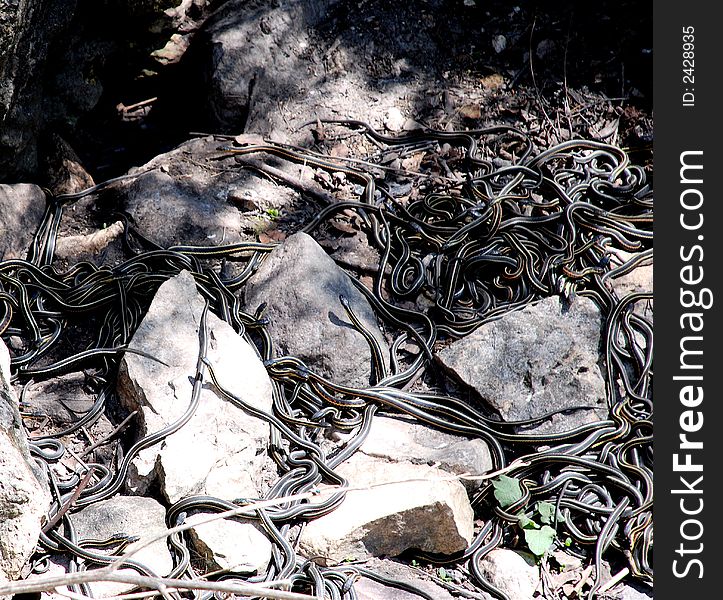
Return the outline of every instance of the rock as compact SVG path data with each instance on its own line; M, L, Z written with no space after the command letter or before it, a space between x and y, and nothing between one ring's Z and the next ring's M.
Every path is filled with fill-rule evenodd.
M46 206L45 195L39 186L28 184L5 185L0 184L0 215L2 215L2 234L0 238L0 260L4 259L25 258L35 233L42 220Z
M375 415L370 431L359 452L368 456L396 462L407 461L416 464L432 464L449 473L480 475L492 470L493 465L487 443L480 439L469 439L434 429L418 423ZM470 491L478 487L481 482L461 480Z
M46 380L32 383L27 387L24 398L29 410L33 415L49 417L55 424L66 425L76 421L92 408L96 400L94 396L83 389L86 379L85 374L81 372L76 372Z
M281 4L271 4L262 0L229 0L218 7L194 38L181 64L183 75L178 78L178 93L184 96L183 117L190 113L199 117L197 127L204 131L258 133L277 141L307 146L315 140L310 128L301 126L317 117L352 117L366 121L381 129L389 107L407 108L407 100L414 95L423 95L430 84L429 71L437 72L433 57L447 50L439 19L423 19L414 5L395 7L394 14L380 19L379 8L360 6L356 8L357 19L350 19L345 4L336 0L290 0ZM416 25L414 36L400 35L413 21ZM403 79L404 96L400 94L400 84L389 85L389 81ZM457 30L451 25L445 32Z
M268 108L282 98L286 101L293 99L300 91L297 86L301 83L309 85L318 79L307 73L299 80L299 51L310 46L312 42L308 30L322 19L333 0L308 1L293 0L282 5L270 5L262 0L230 0L219 7L192 41L187 62L190 70L186 83L187 88L198 93L199 111L205 115L210 126L219 130L269 133L263 126ZM255 119L251 114L258 104L263 104L258 115L260 129L245 127Z
M425 593L436 600L452 600L453 596L445 589L435 583L420 576L420 572L401 563L373 558L365 562L363 566L364 570L411 585ZM420 596L411 592L393 587L376 581L370 578L363 572L360 578L354 585L358 600L419 600ZM481 598L485 598L484 594Z
M261 224L258 215L252 216L246 215L249 206L238 204L239 197L253 198L259 208L292 207L299 196L294 190L274 184L240 168L231 158L224 168L218 169L203 164L209 157L218 156L218 141L204 138L190 141L167 153L157 156L136 171L140 175L125 189L121 202L122 210L129 214L136 230L146 238L163 247L179 244L200 245L214 245L236 243L252 239ZM173 213L173 220L167 217Z
M333 564L349 558L362 559L372 556L395 556L410 548L434 553L449 554L465 549L473 538L473 512L464 487L456 481L434 479L449 477L443 471L431 467L401 463L389 463L380 459L356 455L337 468L337 472L348 480L351 487L366 488L348 492L344 502L333 512L309 523L303 532L300 541L300 553L321 564Z
M653 288L653 264L648 265L643 265L636 268L631 272L614 279L610 279L617 294L621 297L632 293L641 292L652 292Z
M268 538L251 523L244 523L232 520L218 520L196 526L189 530L190 536L196 551L205 559L209 570L221 570L240 573L264 573L271 559L272 546ZM198 522L202 519L211 516L211 513L198 513L186 519L187 524Z
M601 368L601 318L599 310L590 299L577 297L569 307L564 305L559 297L550 297L481 327L465 338L455 342L435 356L438 362L455 377L478 392L481 398L506 421L527 419L556 410L589 407L558 415L524 430L535 433L561 432L589 422L605 419L608 413L604 380Z
M531 556L526 557L519 553L508 549L500 548L493 550L480 561L480 570L484 577L493 585L506 593L510 600L531 600L540 583L540 572Z
M500 53L506 49L507 45L507 40L505 36L500 34L493 37L492 41L492 45L496 53Z
M542 39L538 44L536 50L536 54L537 58L543 60L550 57L556 49L556 45L554 41L549 39Z
M384 116L384 125L390 132L398 132L403 130L406 119L397 107L391 107Z
M273 250L247 284L245 290L245 303L248 311L254 312L263 301L267 303L266 315L270 321L268 330L275 345L277 355L295 355L312 369L340 384L366 387L370 384L371 370L371 350L363 335L354 328L338 298L342 293L349 301L357 317L375 337L382 348L387 348L373 311L365 298L352 283L348 277L310 236L304 233L298 233L289 237L284 243Z
M221 397L214 387L203 388L197 411L184 426L161 442L142 451L133 462L129 487L140 494L158 479L163 496L171 503L191 494L205 494L231 500L241 497L256 497L276 470L265 451L269 441L269 423L252 416ZM144 351L171 366L134 354L127 354L121 363L118 386L121 402L131 410L139 410L139 435L143 436L159 430L179 418L187 410L191 396L199 349L198 330L204 303L189 272L183 271L160 287L147 314L134 335L129 347ZM272 387L264 367L255 350L226 323L209 313L207 322L210 336L208 357L220 382L226 389L257 409L270 413L272 405Z
M80 543L85 538L106 539L115 534L122 533L144 539L164 533L167 529L165 521L166 512L163 506L151 498L128 496L118 496L91 504L71 516ZM136 552L132 559L146 566L157 576L167 576L173 568L173 561L168 548L167 539L163 538ZM128 584L109 582L89 584L95 597L113 596L126 592L134 586ZM136 573L129 569L121 569L120 572Z
M71 20L75 9L75 2L31 0L27 2L3 2L0 6L0 124L0 181L9 173L20 177L31 175L37 166L36 136L40 122L44 117L38 92L40 86L31 84L42 79L48 59L51 43Z
M43 163L47 185L55 195L70 193L76 193L95 185L93 178L84 168L81 160L68 142L58 135L52 133L42 138L40 143L41 153L44 158Z
M17 405L17 399L10 385L10 355L4 343L0 339L0 578L14 580L20 577L22 569L34 551L41 528L41 519L47 512L51 501L47 483L31 458Z
M651 260L649 265L644 263L632 270L632 271L614 279L609 279L611 286L620 299L632 293L647 292L653 292L653 265ZM639 302L635 304L635 312L653 321L653 299L648 302ZM633 258L634 255L624 255L628 259Z
M218 244L225 232L227 241L231 243L240 241L240 226L237 209L216 194L209 194L202 182L193 177L184 184L169 174L155 170L139 176L131 186L123 208L132 216L134 225L141 234L164 247L180 244L192 244L205 245ZM169 219L168 214L173 214L173 218Z

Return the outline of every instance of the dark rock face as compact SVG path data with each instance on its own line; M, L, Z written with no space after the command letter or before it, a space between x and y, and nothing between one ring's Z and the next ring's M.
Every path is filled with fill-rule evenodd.
M17 181L36 177L39 163L38 140L43 132L55 130L65 131L73 128L79 118L97 104L103 92L103 82L117 75L118 56L129 64L139 62L166 39L179 17L172 9L180 4L182 0L140 0L129 2L114 0L30 0L23 2L4 0L0 5L0 181Z
M47 65L51 48L63 30L67 28L75 13L78 4L72 0L31 0L24 3L11 1L2 3L0 7L0 123L0 181L9 175L26 176L34 171L37 161L34 143L43 119L43 87L47 81Z

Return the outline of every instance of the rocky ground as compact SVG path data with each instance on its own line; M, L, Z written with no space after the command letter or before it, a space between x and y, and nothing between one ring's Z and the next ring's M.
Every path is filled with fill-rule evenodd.
M374 345L387 349L398 341L399 328L382 317L366 291L391 271L358 210L340 211L309 235L300 231L326 206L357 199L365 189L351 168L368 171L397 203L407 206L433 186L453 181L466 150L453 140L391 146L328 119L362 120L386 135L409 136L429 129L450 132L507 124L526 132L533 155L577 137L622 147L652 182L651 7L631 2L601 2L589 9L570 3L422 0L395 5L374 0L98 2L37 1L0 5L0 232L0 298L3 302L0 416L0 580L28 579L72 570L67 551L37 538L52 501L62 497L77 540L107 539L120 532L141 537L185 523L189 530L147 548L135 557L161 576L175 571L182 543L191 550L186 576L221 571L252 578L280 562L276 538L257 519L198 522L236 500L281 495L279 457L294 454L282 427L262 415L284 413L270 359L290 354L336 385L365 389L374 381ZM313 581L315 569L347 569L359 599L416 598L415 589L394 587L386 577L413 585L430 598L490 598L466 561L455 560L494 519L489 482L481 477L495 468L494 451L484 438L447 431L387 408L374 415L362 444L352 453L358 427L355 411L322 411L303 397L288 419L323 421L323 435L296 428L334 463L334 472L355 489L335 510L284 530L306 580ZM461 335L439 335L422 374L405 387L412 394L448 394L496 420L518 421L556 413L516 433L554 434L596 424L610 417L606 316L594 298L559 292ZM560 537L536 554L521 525L510 524L497 547L478 561L482 576L511 600L584 598L600 583L599 598L652 598L651 586L629 570L625 549L615 542L599 564ZM67 302L94 301L105 282L129 282L118 321L110 324L134 350L106 372L84 365L45 375L41 369L91 346L108 317L90 310L64 318L59 338L30 369L21 360L32 349L33 325L20 317L36 310L43 330L33 343L45 345L47 312L13 259L32 259L42 246L54 273L76 273L63 281L81 286ZM164 265L157 281L130 293L144 268L112 271L139 251L250 243L238 256L210 256L202 264L224 281L243 281L228 299L210 298L218 315L203 316L213 281L193 276L193 263ZM617 296L652 290L652 255L620 252L617 264L640 255L640 266L610 283ZM311 150L336 162L338 169L277 154L232 154L220 148L270 142ZM46 201L125 174L131 175L85 196L66 198L52 249L48 250ZM517 163L519 146L503 140L482 144L481 153L498 170ZM104 476L78 484L90 463L121 472L115 492L92 503L94 485L101 490ZM177 432L134 453L133 445L181 418L196 391L199 406ZM199 333L206 329L210 341L206 357L221 385L199 385ZM394 353L381 353L384 370L396 354L408 366L424 351L419 344L402 340ZM422 294L398 300L399 309L433 314L434 299ZM81 592L107 596L129 591L128 583L93 583ZM108 401L98 402L100 372L114 375ZM244 335L222 307L250 315ZM54 491L35 461L49 465L52 480L75 483ZM194 495L221 499L184 510L184 500ZM275 357L259 355L264 346L259 328L274 341ZM652 321L652 307L639 301L635 313ZM324 476L319 493L328 493L334 478ZM348 301L359 326L339 302L340 294ZM62 434L87 415L84 427Z

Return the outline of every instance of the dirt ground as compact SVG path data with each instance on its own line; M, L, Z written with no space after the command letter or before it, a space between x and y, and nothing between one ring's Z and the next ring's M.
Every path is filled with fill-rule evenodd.
M374 125L383 126L383 105L391 103L406 117L431 128L468 129L495 124L512 124L536 135L541 146L572 137L606 140L623 146L637 163L650 165L652 154L652 4L630 1L593 3L528 1L418 0L396 4L378 0L339 0L321 17L306 9L287 28L284 38L303 32L308 43L284 46L274 64L264 66L248 99L246 122L223 123L209 117L199 59L192 38L190 52L161 53L164 59L149 57L146 64L126 65L105 79L102 101L71 131L61 133L79 153L83 163L97 181L122 173L185 140L195 131L237 134L243 129L278 138L305 121L321 116L367 119ZM273 51L273 35L283 3L252 3L248 18L257 21L260 35L255 37L248 51ZM199 15L196 30L188 34L203 39L215 21ZM206 9L225 8L234 3L215 2ZM291 63L294 68L281 79L279 72ZM309 146L316 141L308 137L300 141Z

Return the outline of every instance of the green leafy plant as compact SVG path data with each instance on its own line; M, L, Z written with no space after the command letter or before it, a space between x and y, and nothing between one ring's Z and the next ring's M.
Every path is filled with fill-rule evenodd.
M530 551L538 557L542 557L553 544L556 534L553 526L556 518L559 522L565 519L556 514L555 506L548 502L541 501L536 503L532 515L528 516L524 509L515 514L519 518L517 523L523 534L526 543ZM494 492L494 496L501 508L506 509L520 500L524 494L519 479L502 475L492 481Z
M518 479L509 477L505 475L501 475L493 481L494 495L501 508L505 509L513 504L522 498L523 494L520 483Z
M265 210L266 215L272 220L277 220L280 216L280 212L278 209L274 208L269 208Z
M449 574L444 567L439 567L437 570L437 576L443 581L447 582L451 582L452 578Z

